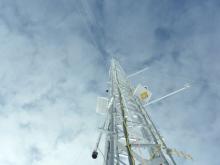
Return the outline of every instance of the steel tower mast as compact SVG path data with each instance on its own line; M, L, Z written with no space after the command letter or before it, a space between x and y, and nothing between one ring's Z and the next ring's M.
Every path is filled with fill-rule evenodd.
M172 156L172 150L168 148L154 124L151 119L144 107L141 99L135 95L135 89L131 85L124 71L120 65L119 62L113 59L111 62L111 65L109 73L110 78L109 85L110 83L109 91L109 95L108 102L106 110L106 120L103 126L104 131L106 134L105 148L104 159L104 165L176 165L176 164ZM92 156L94 158L96 158L98 154L97 150L103 132L101 132L99 136L97 144ZM148 97L149 93L144 92L140 94L142 99Z

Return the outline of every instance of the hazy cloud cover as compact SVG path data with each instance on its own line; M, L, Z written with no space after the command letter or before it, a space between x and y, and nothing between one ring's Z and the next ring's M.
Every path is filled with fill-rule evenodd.
M169 0L113 0L109 1L99 0L83 0L79 1L67 0L0 0L0 7L0 147L0 165L48 165L103 164L101 155L96 161L91 159L91 152L95 144L99 127L102 121L101 117L95 114L96 96L103 95L107 85L110 59L114 57L119 60L128 74L147 66L151 68L131 80L134 85L140 82L149 87L153 93L153 98L156 98L181 87L188 81L192 84L191 89L149 107L148 110L169 147L190 153L195 161L191 161L175 158L179 164L190 165L220 165L220 159L218 155L220 143L220 114L219 110L220 88L219 84L220 70L219 62L220 20L220 5L219 1L189 0L181 1Z

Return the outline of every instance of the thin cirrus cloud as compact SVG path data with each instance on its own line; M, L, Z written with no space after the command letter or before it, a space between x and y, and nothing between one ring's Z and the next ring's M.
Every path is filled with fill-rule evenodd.
M97 95L103 95L106 85L110 57L118 58L128 74L147 66L151 68L130 81L134 84L141 82L149 86L155 98L181 87L188 81L192 84L192 89L147 108L152 117L169 146L192 154L194 161L187 161L177 158L178 164L199 164L204 165L209 164L218 165L220 161L217 156L219 137L218 128L219 122L219 87L218 83L220 70L218 63L219 21L219 3L215 1L162 1L100 1L96 0L90 1L83 0L79 1L71 1L67 0L59 1L30 1L26 0L18 1L2 0L0 4L0 81L0 147L0 164L9 165L13 164L20 165L38 164L42 165L71 164L101 164L102 156L97 161L91 160L91 153L98 133L97 128L100 124L101 117L95 115L95 101Z

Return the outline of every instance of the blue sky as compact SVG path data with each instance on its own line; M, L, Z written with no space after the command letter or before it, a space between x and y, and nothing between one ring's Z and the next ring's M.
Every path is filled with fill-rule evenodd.
M219 56L220 49L219 45L220 37L220 1L188 0L135 0L113 0L109 1L99 0L82 0L78 1L68 0L0 0L0 7L0 131L0 165L49 165L102 164L101 156L97 161L91 160L91 152L95 144L98 132L97 128L102 123L102 118L95 113L96 97L104 94L107 85L109 64L112 57L117 58L128 74L147 66L151 68L131 80L134 85L140 82L150 87L154 99L180 87L189 81L192 85L191 89L147 108L169 147L190 153L195 161L187 161L177 158L178 164L191 165L220 165L220 159L218 155L220 143L220 119L219 104L220 94L219 79L220 75Z

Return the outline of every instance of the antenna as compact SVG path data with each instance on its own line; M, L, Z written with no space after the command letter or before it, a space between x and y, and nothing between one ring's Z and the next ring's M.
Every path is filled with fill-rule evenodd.
M139 84L135 90L131 85L126 74L120 65L119 62L112 58L109 74L110 79L108 83L109 83L110 87L108 90L109 98L97 98L97 112L105 113L106 119L103 125L102 129L106 131L100 132L95 148L92 155L94 159L98 157L98 149L101 138L103 133L105 133L105 144L104 161L104 165L177 165L172 155L179 153L174 149L168 148L153 122L146 110L144 106L149 101L151 94L147 89ZM169 94L169 96L174 94L184 89L180 89L180 90L173 93ZM139 73L139 72L131 75L130 77ZM186 157L187 154L181 154ZM140 71L147 70L144 69Z
M181 88L170 93L166 95L151 101L144 105L145 106L147 106L158 102L166 98L174 95L187 89L191 87L190 86L189 84L185 84L184 87Z
M127 78L130 78L139 74L149 69L149 67L146 67L138 71L127 76Z

